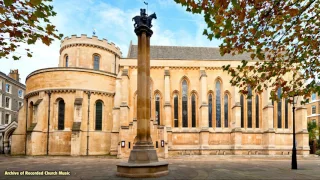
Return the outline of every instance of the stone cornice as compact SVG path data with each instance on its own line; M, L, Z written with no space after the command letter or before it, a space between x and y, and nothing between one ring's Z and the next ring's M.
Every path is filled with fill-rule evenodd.
M205 70L222 70L222 67L205 67Z
M68 44L63 46L62 48L61 46L59 53L61 54L63 50L64 50L71 47L76 47L80 46L89 47L97 48L108 51L114 54L119 58L121 58L121 55L120 55L116 52L112 50L102 46L89 43L71 43L73 44Z
M40 91L41 92L49 93L47 92L56 93L75 93L77 91L83 91L87 94L90 90L91 94L98 95L103 95L107 96L112 97L116 94L114 93L102 91L93 90L81 89L64 88L53 88L51 89L44 89L36 91L29 92L29 93L25 95L25 98L29 98L33 96L39 95Z
M116 74L104 71L95 70L86 68L72 67L54 67L52 68L47 68L41 69L34 71L27 76L26 80L27 82L27 79L34 75L47 72L66 71L69 71L84 72L92 73L97 74L104 75L116 78Z

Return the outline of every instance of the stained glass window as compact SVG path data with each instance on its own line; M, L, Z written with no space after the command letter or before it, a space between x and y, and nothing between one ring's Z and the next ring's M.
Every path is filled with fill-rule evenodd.
M259 118L260 118L259 114L260 116L259 111L259 97L257 94L256 97L255 101L256 107L255 106L256 110L256 128L259 128Z
M159 126L160 124L160 116L161 118L160 113L160 98L159 94L156 94L155 99L155 107L156 109L155 114L155 118L158 123Z
M221 96L220 83L218 80L216 83L216 127L221 127Z
M288 128L288 99L285 99L285 128Z
M188 127L188 99L187 92L188 94L188 86L186 81L185 79L182 83L182 123L183 127Z
M58 130L62 130L64 129L65 113L65 104L64 100L60 100L58 104Z
M277 104L277 112L278 124L278 128L282 128L282 109L281 94L281 88L278 88L277 93L277 97L278 95L279 100Z
M98 130L102 130L102 119L103 105L101 101L97 101L96 104L96 110L95 114L96 118L95 118L96 120L95 125L95 129Z
M247 107L247 114L248 112L247 117L247 124L248 122L247 126L248 128L252 128L252 91L250 87L248 87L248 92Z
M209 94L208 103L209 103L208 112L209 126L210 127L212 127L212 94Z
M192 96L192 127L196 127L196 99L194 93Z
M241 114L241 128L244 128L244 102L243 95L241 95L240 98Z
M228 99L229 101L228 96L229 95L225 94L224 99L224 127L228 127L228 118L229 120L228 115Z
M178 95L176 94L174 94L174 127L178 127Z

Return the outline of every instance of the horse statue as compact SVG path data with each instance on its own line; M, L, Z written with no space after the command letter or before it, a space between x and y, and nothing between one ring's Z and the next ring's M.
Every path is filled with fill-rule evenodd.
M152 27L152 23L151 25L152 19L157 19L157 17L155 13L151 14L151 15L147 17L147 25L150 29Z
M152 27L151 23L152 19L157 19L156 14L154 13L149 16L147 16L146 12L145 14L145 9L140 9L140 16L137 16L133 17L134 23L135 21L134 26L135 28L140 27L138 26L144 25L150 28Z

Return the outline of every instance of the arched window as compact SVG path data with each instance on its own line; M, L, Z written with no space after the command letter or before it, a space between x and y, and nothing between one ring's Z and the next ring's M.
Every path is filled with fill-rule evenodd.
M159 126L160 124L160 116L161 118L160 113L160 95L158 94L156 94L155 99L155 118L158 123Z
M94 70L99 70L100 62L100 56L98 55L94 55Z
M174 96L174 127L178 127L178 95L176 94L174 94L173 98Z
M101 101L97 101L96 104L95 110L96 108L95 115L95 130L102 130L102 117L103 107L103 103Z
M218 80L216 83L216 127L221 127L221 94L220 83Z
M209 105L208 110L208 115L209 123L209 127L212 127L212 94L209 94L208 103L208 107Z
M228 106L229 108L228 103L228 94L225 94L224 99L224 127L228 127L228 118L229 120L228 115Z
M240 97L241 114L241 128L244 128L244 99L242 94Z
M66 56L65 59L65 67L68 67L68 56Z
M29 116L28 114L29 118L29 122L31 122L32 124L33 120L34 110L34 105L32 101L31 101L29 105Z
M182 123L183 127L188 127L188 95L187 97L188 91L188 86L186 80L183 80L182 85Z
M255 103L256 107L255 106L256 112L256 128L259 128L259 117L260 119L259 112L259 97L260 96L256 95Z
M64 130L65 113L65 103L63 99L61 99L60 101L59 99L58 106L58 130Z
M192 127L196 127L196 99L195 94L192 94Z
M252 91L250 87L248 87L248 92L247 107L247 126L248 128L252 128Z
M288 128L288 99L285 99L285 128Z
M282 128L282 104L281 100L282 102L281 95L281 88L278 88L277 93L278 98L279 100L277 104L277 114L278 124L278 128Z

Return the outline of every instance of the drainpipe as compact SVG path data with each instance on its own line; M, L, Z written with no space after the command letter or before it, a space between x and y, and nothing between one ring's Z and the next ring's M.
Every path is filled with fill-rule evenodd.
M28 115L28 98L26 98L26 118L25 133L25 155L27 155L27 129Z
M89 153L89 120L90 106L90 99L91 93L89 90L88 95L88 111L87 126L87 147L86 151L87 149L86 154L88 157Z
M51 97L51 93L49 90L48 94L49 98L48 107L48 119L47 134L47 153L46 153L48 157L49 153L49 134L50 120L50 103Z

